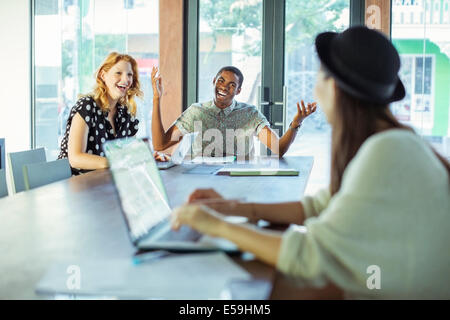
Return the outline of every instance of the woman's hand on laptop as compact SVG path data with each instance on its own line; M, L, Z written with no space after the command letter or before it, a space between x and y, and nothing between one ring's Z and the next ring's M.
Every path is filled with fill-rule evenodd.
M207 189L197 189L189 195L187 203L201 202L202 200L217 199L224 199L221 195L211 188Z
M250 221L254 222L252 209L252 204L244 202L246 198L232 199L225 199L218 193L213 189L197 189L192 193L190 195L187 202L189 204L203 205L208 207L222 214L230 216L231 215L243 217L247 218Z
M155 151L153 155L155 159L155 160L163 162L166 162L170 160L170 156L166 154L161 152Z
M183 225L187 225L196 230L202 233L215 237L223 236L223 230L227 223L226 223L221 214L208 207L201 205L187 204L177 208L172 212L171 221L171 226L173 230L178 230Z
M225 199L218 193L214 189L210 188L208 189L197 189L189 195L187 203L189 204L204 205L219 212L223 214L233 214L239 201L233 200L229 200Z

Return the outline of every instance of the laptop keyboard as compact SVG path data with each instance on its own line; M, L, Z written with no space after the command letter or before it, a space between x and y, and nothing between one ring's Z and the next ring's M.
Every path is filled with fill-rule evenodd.
M154 241L196 241L203 235L189 227L184 225L177 231L172 230L170 227L170 222L168 218L167 220L163 221L152 228L149 233L150 238Z
M159 242L160 241L191 241L193 242L198 240L202 235L188 226L182 226L178 231L174 231L170 229L166 232L160 237L158 237Z

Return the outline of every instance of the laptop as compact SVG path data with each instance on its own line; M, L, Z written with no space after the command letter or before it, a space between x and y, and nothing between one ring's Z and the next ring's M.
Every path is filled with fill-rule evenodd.
M125 219L130 239L134 246L140 250L155 250L160 249L178 252L190 252L213 251L238 252L237 246L226 239L210 237L199 233L187 226L182 226L179 231L173 231L170 226L170 218L172 210L169 204L167 193L155 161L147 143L140 139L130 138L109 140L104 145L104 151L109 162L115 186L121 205L121 211Z
M174 166L182 163L185 157L191 149L193 143L199 132L195 132L193 133L187 134L183 136L180 142L173 152L170 160L165 162L161 162L157 161L157 167L161 170L169 169Z

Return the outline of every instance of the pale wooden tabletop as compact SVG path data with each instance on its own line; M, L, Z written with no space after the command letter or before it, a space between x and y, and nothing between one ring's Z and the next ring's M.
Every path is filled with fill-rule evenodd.
M0 199L0 299L38 299L43 298L35 294L35 286L54 261L81 258L111 259L131 257L135 250L129 239L115 188L109 170L99 170ZM161 172L172 206L181 205L195 188L214 188L228 198L245 197L247 201L272 202L299 200L303 194L313 163L313 157L288 157L279 163L280 167L298 169L301 175L295 177L234 177L187 173L193 165L178 166ZM256 261L248 261L238 258L238 263L250 272L254 277L269 280L274 276L274 269ZM262 166L261 162L251 166Z

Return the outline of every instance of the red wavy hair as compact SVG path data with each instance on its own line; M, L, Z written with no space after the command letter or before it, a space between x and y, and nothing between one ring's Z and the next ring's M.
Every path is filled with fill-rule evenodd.
M96 102L104 112L109 110L109 102L107 96L108 90L105 83L101 78L102 71L107 72L117 63L123 60L130 63L133 71L133 82L130 88L127 92L125 96L119 99L119 103L127 107L130 113L134 116L136 115L137 107L135 100L136 96L141 98L143 97L143 93L140 87L139 77L137 63L135 59L129 55L112 52L106 58L102 64L98 69L96 73L96 84L92 93L93 97Z

